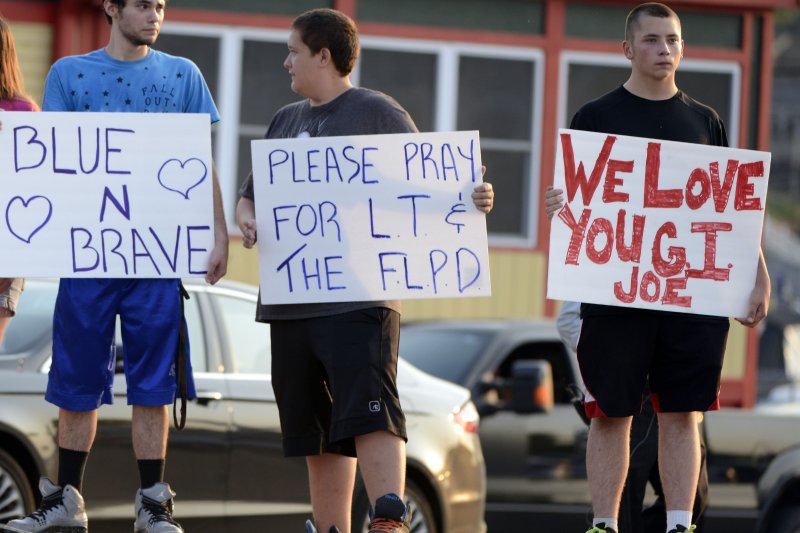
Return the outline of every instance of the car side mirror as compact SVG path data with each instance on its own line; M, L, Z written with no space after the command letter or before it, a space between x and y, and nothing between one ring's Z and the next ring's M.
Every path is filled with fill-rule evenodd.
M553 380L550 362L543 360L518 360L512 365L511 382L508 388L510 399L510 407L514 412L523 414L532 413L542 413L551 411L554 403Z
M499 393L497 382L480 381L475 385L473 398L480 417L490 416L496 413L500 410L498 393Z

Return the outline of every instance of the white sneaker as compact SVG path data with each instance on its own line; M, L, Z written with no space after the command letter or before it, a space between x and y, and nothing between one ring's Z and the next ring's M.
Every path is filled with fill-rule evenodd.
M134 526L134 533L184 533L182 527L172 519L173 506L173 499L176 494L171 489L167 483L159 482L149 488L137 491L135 503L136 520Z
M39 489L42 495L42 502L38 509L26 517L8 522L5 527L6 531L25 533L42 533L46 532L63 533L87 533L88 521L84 506L83 496L70 484L63 488L53 483L49 479L42 477L39 482Z

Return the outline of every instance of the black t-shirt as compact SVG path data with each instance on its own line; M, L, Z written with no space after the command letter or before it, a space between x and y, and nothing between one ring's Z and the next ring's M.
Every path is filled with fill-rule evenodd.
M571 129L618 135L641 137L672 141L727 147L728 143L724 126L717 112L680 91L667 100L651 100L638 97L621 86L599 98L584 105L574 116L570 125ZM581 307L581 316L651 312L659 313L666 312L619 306L610 306L584 303Z

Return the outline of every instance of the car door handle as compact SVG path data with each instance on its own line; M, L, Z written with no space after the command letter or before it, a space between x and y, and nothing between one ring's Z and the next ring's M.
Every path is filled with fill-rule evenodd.
M199 405L204 406L208 406L211 402L216 401L222 400L223 396L220 392L210 391L199 391L196 395L196 401Z

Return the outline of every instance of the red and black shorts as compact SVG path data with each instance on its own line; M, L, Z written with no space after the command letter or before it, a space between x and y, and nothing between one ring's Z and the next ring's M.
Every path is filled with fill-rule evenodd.
M626 314L599 314L584 317L577 352L581 372L587 392L585 403L587 414L591 417L626 417L640 412L645 388L649 380L653 404L656 412L683 412L715 410L719 408L719 393L720 377L729 326L728 319L717 317L676 313L646 311Z
M315 318L271 321L272 365L272 382L279 410L285 456L304 456L334 453L356 457L354 437L378 431L388 431L406 440L405 418L401 408L396 382L400 315L396 312L380 306Z

